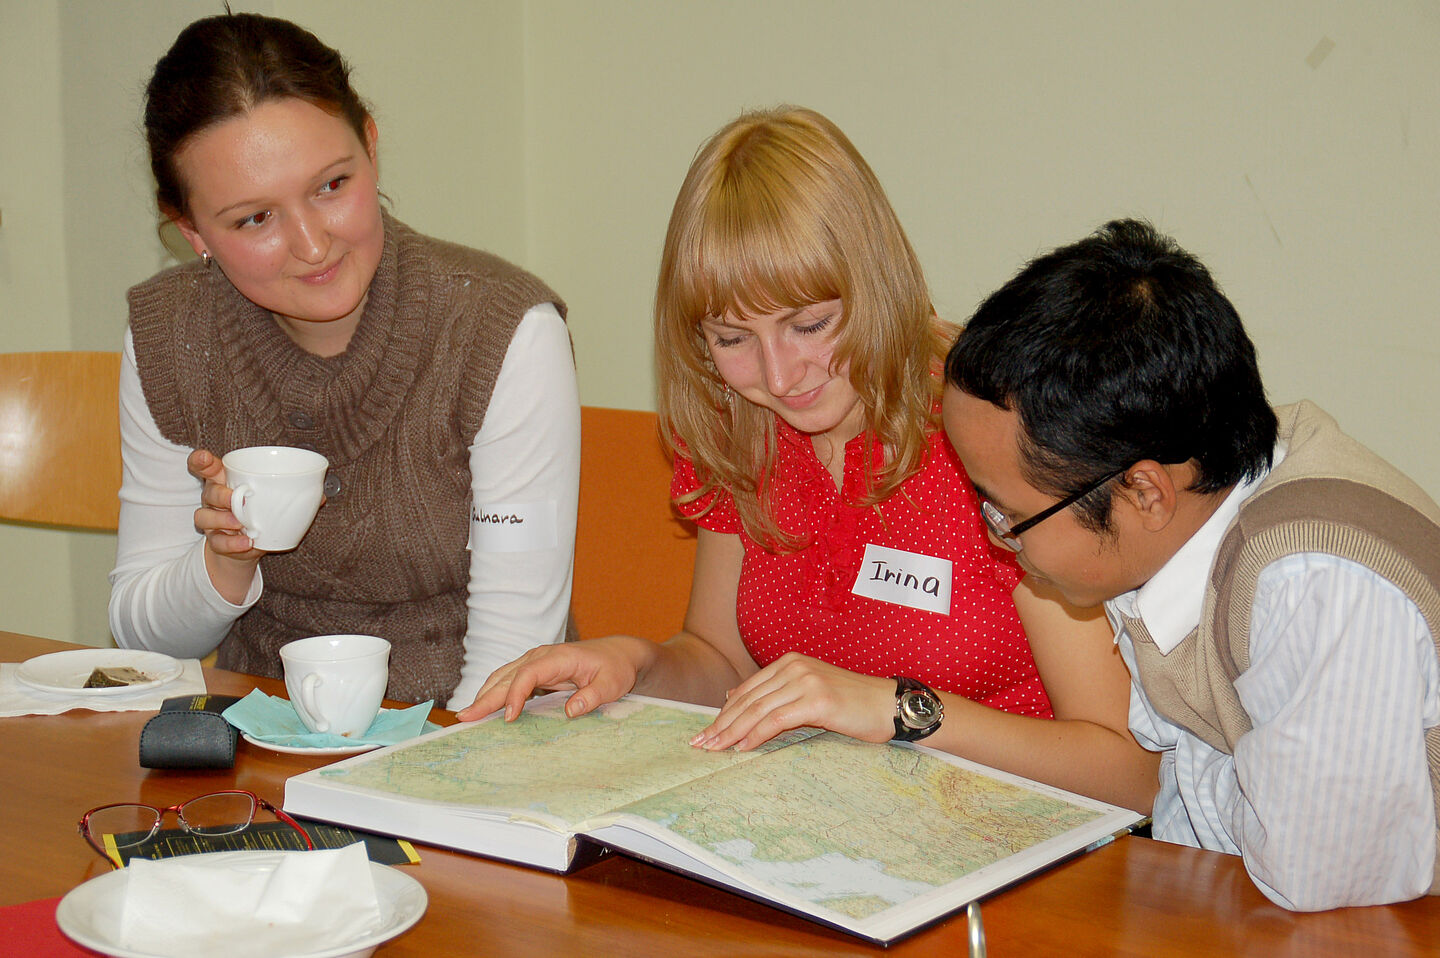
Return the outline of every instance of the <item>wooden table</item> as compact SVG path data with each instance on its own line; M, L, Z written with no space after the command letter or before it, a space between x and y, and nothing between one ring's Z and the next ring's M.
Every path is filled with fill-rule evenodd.
M616 855L567 877L421 846L422 863L409 871L428 889L429 909L417 926L379 951L381 957L458 955L513 956L763 956L836 955L965 956L967 935L963 917L953 918L884 950L713 887ZM1198 955L1325 956L1440 955L1440 898L1396 905L1312 914L1292 914L1269 903L1250 884L1239 858L1127 837L982 902L991 956L1194 956ZM108 868L77 834L76 823L86 808L130 799L164 807L223 786L247 787L279 805L286 777L323 763L319 759L263 750L242 741L234 770L193 772L146 770L137 765L138 733L150 713L73 711L62 715L0 718L0 906L61 895ZM0 661L15 661L73 646L0 631ZM209 691L242 695L255 687L281 695L278 681L206 669ZM454 716L437 710L434 720L450 725Z

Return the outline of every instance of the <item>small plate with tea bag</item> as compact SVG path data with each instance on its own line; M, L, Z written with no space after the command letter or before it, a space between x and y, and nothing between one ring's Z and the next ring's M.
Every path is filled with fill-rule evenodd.
M38 690L69 695L76 694L102 696L123 695L155 688L181 677L184 663L170 656L154 651L111 649L79 649L41 655L21 663L15 671L15 677L19 682Z

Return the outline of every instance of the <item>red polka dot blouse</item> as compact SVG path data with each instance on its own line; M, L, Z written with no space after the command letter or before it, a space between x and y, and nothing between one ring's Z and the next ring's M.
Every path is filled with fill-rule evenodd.
M780 555L767 551L744 533L729 493L718 493L681 508L692 519L717 495L715 507L695 521L713 532L741 535L745 548L736 607L740 633L753 659L762 667L792 650L859 673L880 676L905 675L993 707L1023 715L1054 717L1011 596L1022 574L1011 554L988 541L974 488L942 432L932 435L925 467L878 507L855 507L865 486L865 456L879 460L883 450L865 433L847 443L841 490L818 458L808 437L777 419L779 442L774 482L774 504L781 527L808 538L801 551ZM874 574L863 567L867 544L951 561L949 614L854 594L857 578ZM670 494L682 496L700 486L690 459L677 455Z

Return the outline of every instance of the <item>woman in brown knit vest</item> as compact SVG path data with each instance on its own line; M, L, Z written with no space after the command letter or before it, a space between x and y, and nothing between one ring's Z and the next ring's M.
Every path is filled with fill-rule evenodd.
M157 64L147 90L145 124L160 208L200 257L132 288L121 387L125 477L109 618L121 646L200 656L217 647L221 666L280 676L279 646L313 634L356 632L383 636L392 642L390 697L463 707L496 665L565 636L578 485L578 402L562 301L538 279L489 254L427 238L391 218L378 203L377 124L352 88L342 56L293 23L249 13L209 17L189 25ZM258 551L232 514L222 455L251 444L301 446L327 457L326 502L298 549L281 554Z

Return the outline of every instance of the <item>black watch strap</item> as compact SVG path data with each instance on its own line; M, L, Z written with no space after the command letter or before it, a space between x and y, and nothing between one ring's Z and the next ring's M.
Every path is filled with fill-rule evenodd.
M896 701L894 719L895 733L891 741L916 741L931 735L940 727L944 712L943 704L937 693L925 684L906 676L895 676L896 686Z

